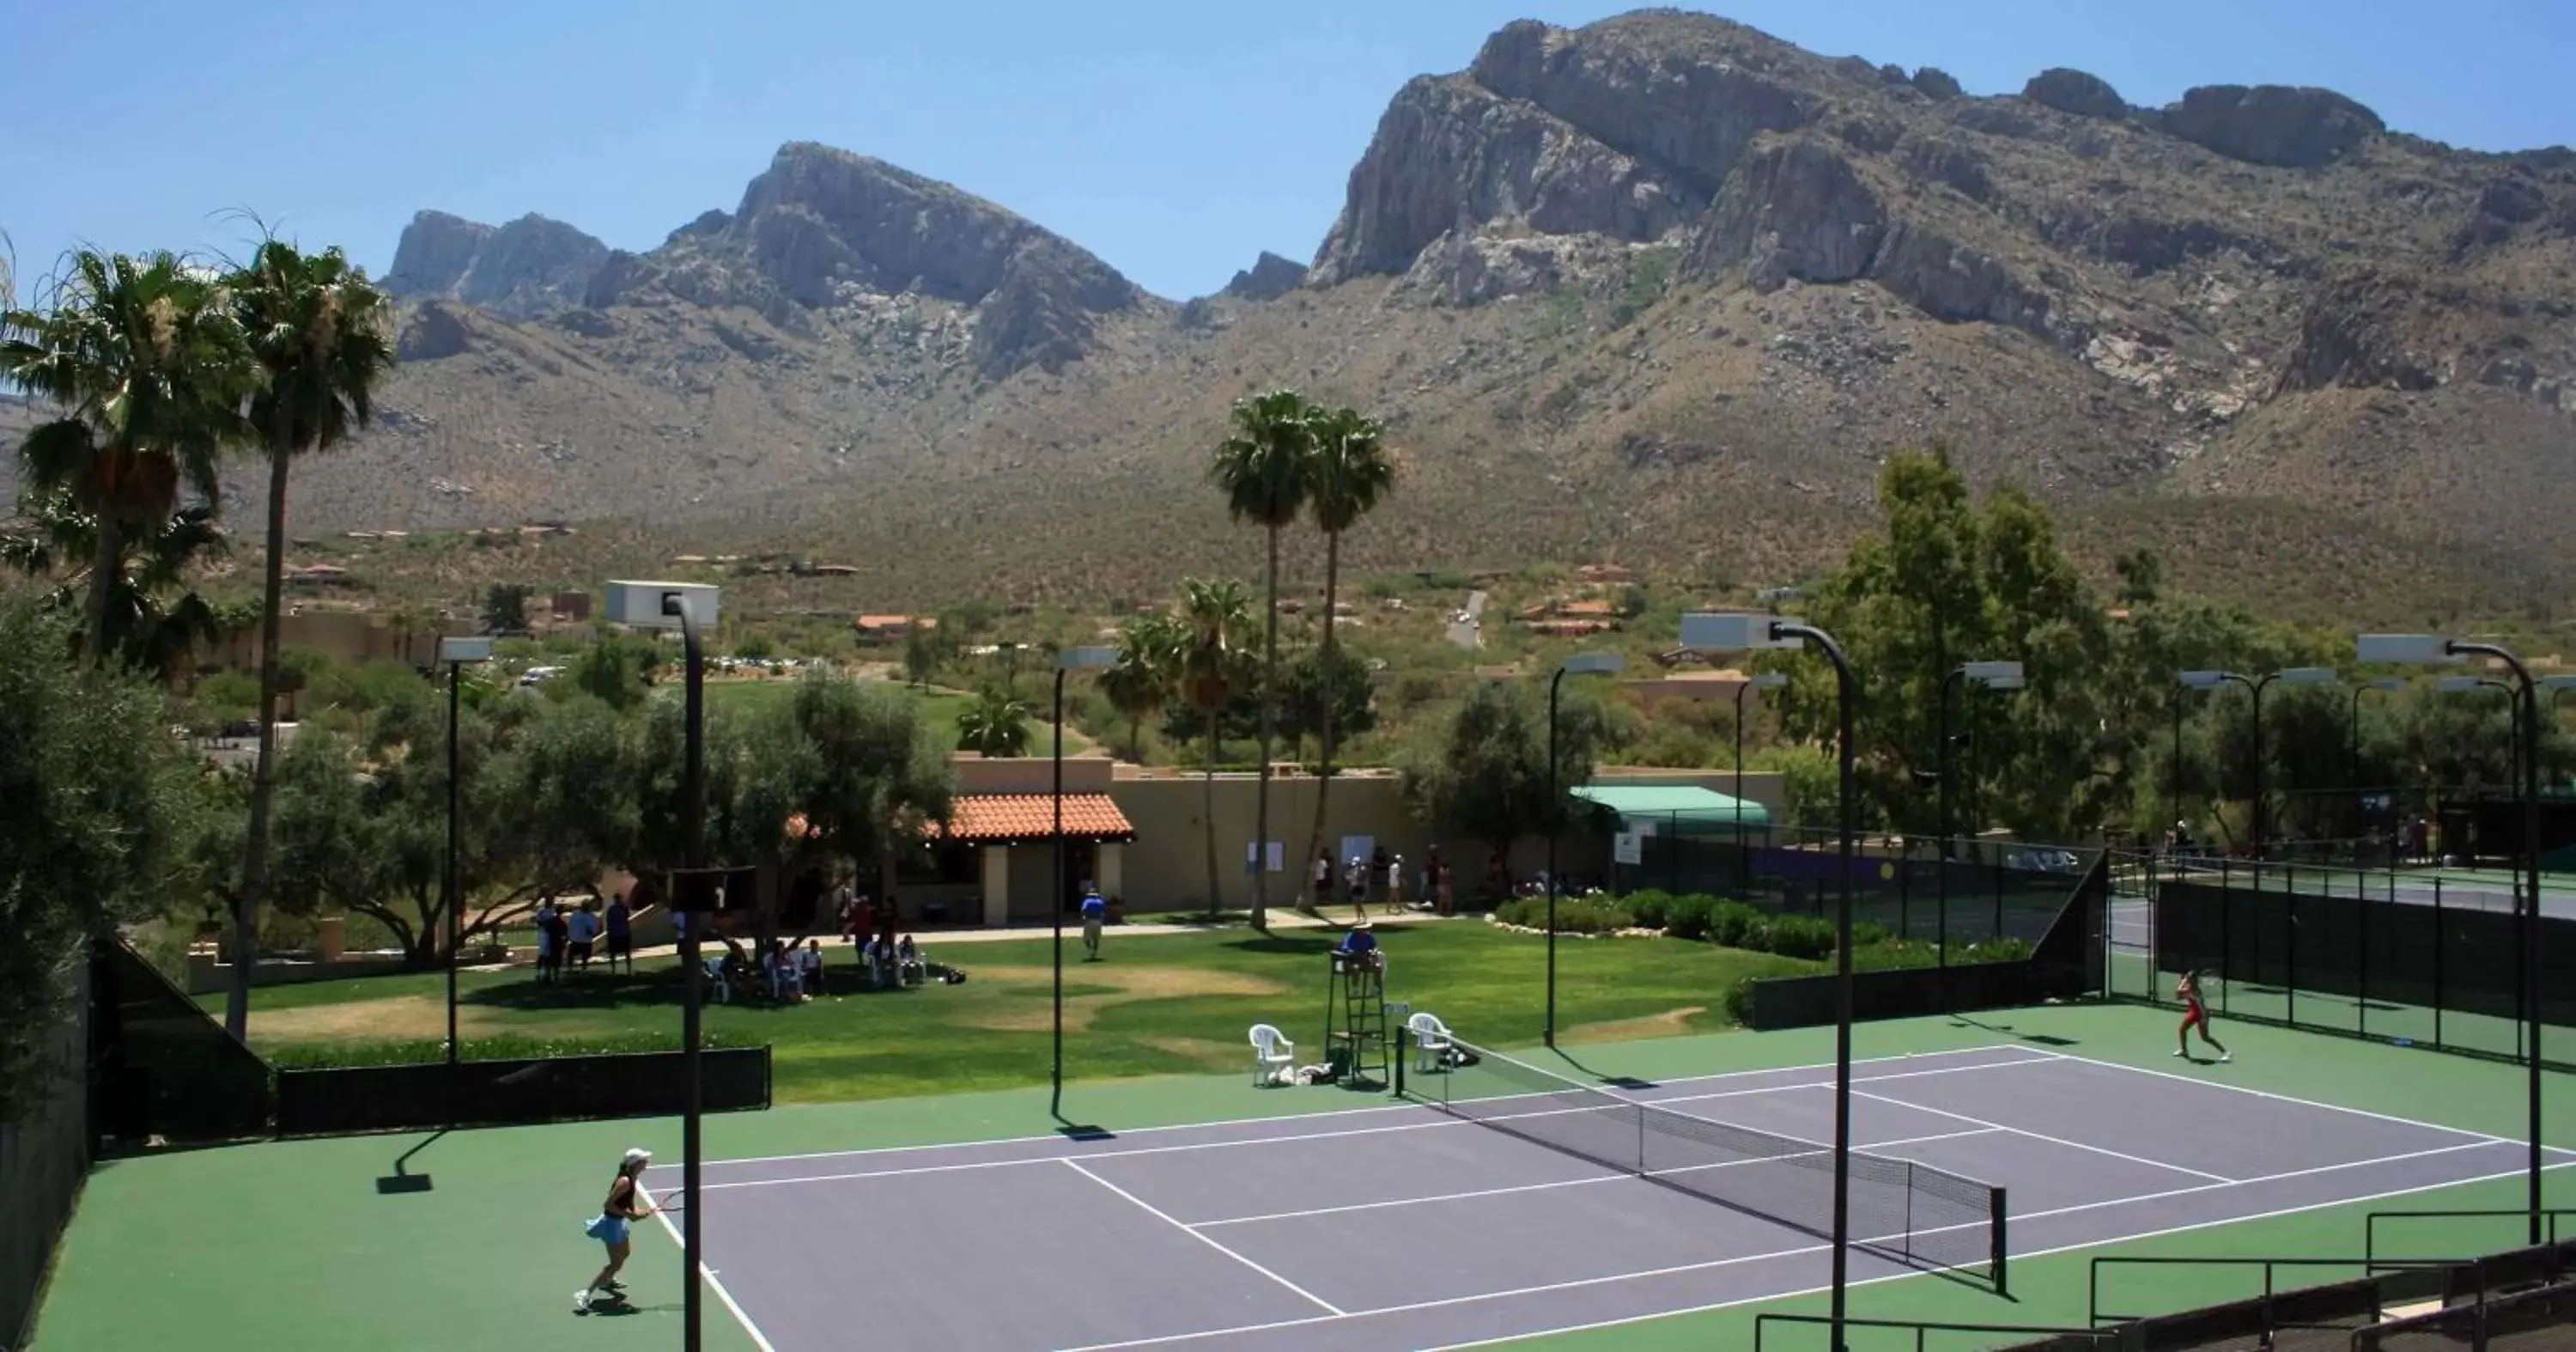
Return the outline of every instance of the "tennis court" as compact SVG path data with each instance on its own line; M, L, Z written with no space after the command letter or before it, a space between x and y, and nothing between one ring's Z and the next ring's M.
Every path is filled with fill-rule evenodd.
M870 1344L1098 1352L1149 1347L1382 1350L1453 1347L1776 1299L1826 1284L1833 1072L1819 1065L1594 1088L1580 1070L1543 1052L1413 1076L1414 1101L1288 1118L709 1163L700 1205L723 1294L755 1344L775 1352ZM1853 1281L1871 1282L1924 1273L1982 1292L2009 1274L1987 1264L1996 1240L1977 1188L2000 1188L2010 1255L2022 1257L2514 1175L2525 1149L2498 1136L2080 1057L2025 1041L1863 1061L1854 1070L1855 1168ZM676 1170L658 1167L646 1181L658 1190L676 1184ZM1658 1120L1666 1112L1703 1120L1679 1131Z

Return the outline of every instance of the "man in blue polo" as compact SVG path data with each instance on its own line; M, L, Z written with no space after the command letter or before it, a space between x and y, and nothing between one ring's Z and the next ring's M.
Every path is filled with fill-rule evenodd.
M1083 941L1087 950L1085 961L1099 961L1101 956L1100 949L1103 924L1106 916L1106 904L1095 883L1085 883L1080 911L1083 922Z

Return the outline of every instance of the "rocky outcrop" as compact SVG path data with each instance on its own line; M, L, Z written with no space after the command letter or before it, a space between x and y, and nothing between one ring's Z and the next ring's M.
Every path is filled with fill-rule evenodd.
M397 357L402 362L428 362L463 354L471 345L470 332L463 318L446 305L434 300L420 303L406 316L397 336Z
M1705 275L1738 270L1756 288L1771 289L1790 279L1811 282L1845 282L1862 276L1876 253L1888 223L1882 201L1849 160L1818 137L1789 138L1746 159L1724 185L1688 258L1692 269Z
M1671 175L1609 146L1536 106L1503 98L1467 79L1426 77L1410 82L1389 106L1368 149L1351 173L1345 206L1316 258L1313 279L1327 284L1370 273L1403 273L1431 241L1453 230L1509 219L1546 233L1594 233L1631 241L1651 240L1680 225L1704 202Z
M495 228L441 212L423 211L404 229L386 285L390 293L405 299L441 298L460 301L515 320L541 317L580 304L591 280L611 253L605 244L574 227L533 214Z
M1221 294L1234 298L1255 301L1273 300L1288 293L1303 283L1308 271L1306 266L1264 250L1251 268L1236 272Z
M2453 234L2452 254L2455 262L2482 248L2501 244L2512 238L2519 228L2550 215L2550 200L2537 175L2522 165L2512 165L2484 185L2466 218Z
M1918 69L1910 80L1914 88L1936 101L1945 101L1961 97L1964 91L1958 80L1947 72L1938 68L1926 66Z
M2071 115L2116 120L2124 118L2129 110L2125 101L2107 81L2083 71L2066 68L2050 68L2027 82L2022 95L2025 99Z
M419 210L400 235L391 269L382 280L387 292L399 299L451 295L469 270L493 227L440 211Z
M2444 382L2440 361L2410 341L2408 320L2419 299L2410 287L2375 272L2359 271L2338 278L2314 296L2303 318L2297 342L2281 366L2280 391L2315 390L2341 386L2428 390Z
M2314 168L2337 162L2386 129L2382 120L2366 106L2333 91L2310 87L2220 85L2189 89L2180 102L2164 108L2159 122L2164 131L2225 156L2253 164L2287 168Z

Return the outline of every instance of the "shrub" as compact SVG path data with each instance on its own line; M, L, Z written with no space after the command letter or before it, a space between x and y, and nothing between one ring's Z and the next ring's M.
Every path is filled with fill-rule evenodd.
M1793 958L1810 960L1821 959L1835 949L1837 936L1834 924L1817 917L1785 915L1773 918L1755 928L1747 937L1745 947Z
M1855 943L1852 956L1852 965L1855 972L1882 971L1931 967L1937 964L1939 956L1937 948L1931 943L1920 941L1884 940L1876 943Z
M680 1050L679 1038L671 1032L629 1032L563 1037L512 1035L464 1040L460 1057L468 1061L533 1059ZM439 1040L387 1039L332 1043L292 1043L263 1048L261 1053L274 1065L286 1068L337 1068L370 1067L441 1062L445 1044ZM761 1045L759 1040L708 1031L703 1033L700 1046L713 1049Z
M1605 897L1560 897L1556 898L1556 930L1561 933L1601 934L1631 927L1635 923L1630 911L1617 900ZM1504 922L1529 928L1545 929L1548 916L1548 899L1542 896L1516 899L1505 904L1496 912Z
M1699 894L1671 898L1665 905L1665 932L1671 937L1689 940L1711 939L1712 914L1716 903L1710 898Z
M1725 991L1722 1002L1725 1013L1738 1026L1748 1027L1752 1024L1755 978L1743 978L1736 982Z
M1769 916L1757 907L1740 901L1718 900L1713 903L1708 938L1720 946L1768 951L1766 947L1755 940L1755 936L1768 922Z
M2034 954L2033 945L2019 938L2003 937L1967 947L1964 951L1954 949L1952 956L1954 963L1982 963L2028 961Z
M1669 894L1657 889L1645 889L1629 893L1622 901L1640 927L1660 929L1666 927L1668 906L1674 900Z
M1872 922L1856 922L1853 926L1853 943L1855 950L1888 942L1891 938L1890 932L1882 925Z

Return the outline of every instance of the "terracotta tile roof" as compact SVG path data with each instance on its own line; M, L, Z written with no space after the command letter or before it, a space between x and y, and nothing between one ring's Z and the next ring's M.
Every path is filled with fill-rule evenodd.
M944 833L934 826L933 836L964 843L994 844L1054 840L1054 798L1048 794L963 795L953 801L950 823ZM1107 794L1065 794L1063 801L1063 820L1066 839L1101 841L1134 839L1135 830Z

